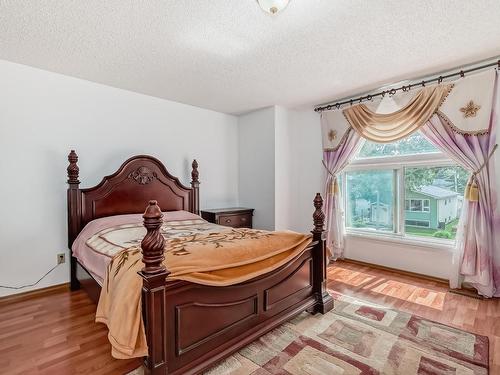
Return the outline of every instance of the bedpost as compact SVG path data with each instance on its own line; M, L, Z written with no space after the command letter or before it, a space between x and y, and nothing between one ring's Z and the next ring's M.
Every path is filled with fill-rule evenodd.
M318 241L314 249L313 261L314 273L314 289L318 300L314 308L314 312L319 312L323 314L327 312L333 308L333 299L327 290L327 252L325 244L325 234L324 227L325 215L322 209L323 205L323 200L319 192L317 193L314 200L314 204L315 210L313 214L314 228L312 232L313 236L313 241Z
M192 177L191 186L193 190L192 203L192 209L193 213L199 215L199 180L198 163L196 159L194 159L192 163L192 170L191 175Z
M78 156L74 150L71 150L68 156L69 164L67 168L68 185L67 194L68 222L68 246L70 253L70 286L71 290L76 290L80 288L79 282L76 276L76 258L73 257L71 248L73 243L81 228L81 196L79 188L80 183L79 178Z
M165 240L160 230L161 228L163 215L156 201L150 200L143 216L144 222L147 232L141 243L143 267L139 274L143 279L142 299L143 307L143 315L148 347L148 357L145 358L144 363L146 369L146 373L154 375L167 374L167 354L166 345L167 335L165 304L165 279L170 273L163 264L164 258L164 248Z
M147 231L147 232L141 243L142 253L142 260L145 265L141 271L144 275L152 275L166 272L166 268L163 264L164 256L164 246L165 240L160 230L163 221L162 219L163 215L160 208L155 200L150 200L143 216L144 221L143 223Z

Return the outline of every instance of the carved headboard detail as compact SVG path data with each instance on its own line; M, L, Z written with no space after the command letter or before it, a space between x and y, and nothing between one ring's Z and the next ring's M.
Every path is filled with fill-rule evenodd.
M68 157L70 163L68 167L68 209L69 241L70 245L84 226L89 222L97 218L114 215L136 213L143 213L145 207L150 200L156 200L163 211L184 210L199 214L199 195L198 164L195 159L192 164L192 176L191 187L184 186L178 178L171 175L160 161L152 156L142 155L134 156L124 162L116 172L106 177L95 187L79 189L79 170L77 165L78 159L76 153L72 150Z
M144 166L141 166L134 171L129 174L128 178L134 180L141 185L145 185L150 183L155 179L157 178L157 174L148 168Z

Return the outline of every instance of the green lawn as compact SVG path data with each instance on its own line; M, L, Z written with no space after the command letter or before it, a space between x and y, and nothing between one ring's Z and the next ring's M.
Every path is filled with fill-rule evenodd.
M405 229L406 233L409 234L423 236L432 237L436 230L428 228L415 227L411 226L406 226Z

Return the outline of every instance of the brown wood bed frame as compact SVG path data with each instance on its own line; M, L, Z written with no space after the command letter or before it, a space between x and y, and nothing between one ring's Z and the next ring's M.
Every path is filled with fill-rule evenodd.
M324 214L322 210L323 201L319 193L315 197L313 241L301 254L288 263L273 271L240 284L223 287L206 286L189 282L167 280L169 272L162 263L164 239L160 232L162 222L160 206L163 211L185 210L199 215L199 196L198 163L193 160L191 188L186 187L175 177L171 175L160 161L153 157L144 155L135 156L125 161L115 173L105 177L96 187L80 189L78 157L73 149L68 156L68 245L70 249L76 237L87 223L98 218L118 214L141 213L147 205L143 218L147 233L141 243L144 267L139 274L143 279L142 309L149 351L143 362L148 374L194 374L199 373L286 321L304 311L325 313L333 308L333 300L326 288L326 270L327 262L324 238ZM77 260L71 255L71 290L84 288L93 300L97 302L101 287Z

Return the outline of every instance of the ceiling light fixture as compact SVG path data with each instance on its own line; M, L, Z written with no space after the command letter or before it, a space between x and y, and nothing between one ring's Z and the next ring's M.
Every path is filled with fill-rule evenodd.
M257 0L260 6L264 11L269 13L273 15L276 14L281 11L288 5L289 1L290 0Z

